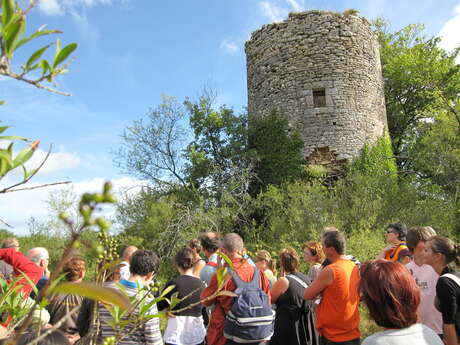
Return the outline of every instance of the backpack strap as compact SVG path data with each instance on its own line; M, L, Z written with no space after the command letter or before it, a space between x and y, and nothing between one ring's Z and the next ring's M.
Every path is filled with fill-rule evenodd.
M256 267L254 267L254 273L252 281L250 282L251 286L255 288L259 288L260 286L260 278L259 269Z
M450 273L446 273L446 274L441 275L441 277L446 277L452 280L460 287L460 278L455 275Z
M219 265L215 262L210 261L206 263L206 265L211 266L217 268L218 266Z
M292 274L290 274L286 276L286 278L288 277L293 279L300 284L303 288L307 288L308 286L308 284L300 279L300 278Z
M237 289L245 287L253 287L258 288L259 286L259 270L255 267L254 274L252 281L248 282L243 281L235 271L229 268L228 271L232 277L236 285Z

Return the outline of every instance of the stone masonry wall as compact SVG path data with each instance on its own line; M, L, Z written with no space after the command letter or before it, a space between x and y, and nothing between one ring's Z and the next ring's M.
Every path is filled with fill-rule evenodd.
M311 163L326 165L343 162L358 156L365 143L373 144L383 134L387 127L383 85L378 42L369 22L362 16L352 13L342 14L320 11L310 11L299 13L291 13L288 19L282 22L266 25L254 32L245 47L247 60L248 100L249 116L258 117L264 116L274 109L287 117L290 130L298 130L305 143L305 155ZM325 90L325 106L314 107L313 91Z

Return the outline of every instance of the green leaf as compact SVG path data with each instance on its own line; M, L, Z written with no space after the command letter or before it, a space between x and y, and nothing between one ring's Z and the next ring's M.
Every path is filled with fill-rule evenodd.
M61 275L56 278L57 279L52 280L49 286L48 287L47 291L47 295L51 293L52 293L53 289L65 278L66 274L61 274Z
M6 55L10 58L11 58L15 49L16 44L21 34L24 32L25 28L25 21L23 17L18 17L18 19L14 22L10 24L11 26L8 31L8 35L5 38L5 45Z
M89 298L96 300L101 301L115 305L123 309L124 310L131 309L132 306L128 298L124 296L118 291L114 289L100 286L95 284L87 283L69 283L65 282L60 284L54 288L52 292L55 294L60 293L65 293L83 296Z
M160 296L160 297L164 297L165 296L171 291L175 288L175 285L171 285L169 286L163 290Z
M227 268L225 267L220 267L216 272L216 277L218 285L219 289L220 288L224 285L225 281L226 280L224 280L227 274Z
M55 52L54 59L55 61L60 51L62 50L61 41L62 40L58 39L56 41L56 47Z
M222 258L224 259L224 260L231 269L233 269L233 263L229 257L223 253L222 252L218 252L217 255L218 255Z
M9 152L7 151L9 150L0 150L0 159L4 161L12 167L13 165L13 161Z
M67 59L68 56L77 48L77 44L75 43L71 43L66 46L61 50L58 52L53 63L53 68L54 68Z
M0 136L0 140L17 140L28 141L28 139L24 137L20 136Z
M7 26L13 15L15 6L14 5L14 0L3 0L2 3L2 24L4 27Z
M7 150L9 155L10 155L11 158L13 155L13 148L14 144L12 141L8 146Z
M15 168L26 163L32 156L34 152L34 150L29 146L19 152L17 156L14 158L13 163L13 168Z
M33 169L32 169L28 171L27 170L27 174L26 179L30 177L30 176L35 174L39 169L37 168Z
M30 70L33 63L35 63L43 54L50 46L52 44L49 44L41 48L33 53L29 58L26 63L25 68L26 70ZM37 65L36 65L35 68L39 66Z
M37 66L42 68L42 76L47 74L48 71L51 72L51 67L48 62L47 60L41 60L38 64Z
M0 160L0 178L4 176L10 169L11 171L12 166L11 166L4 160Z
M0 135L2 133L7 129L11 127L12 126L0 126Z
M32 40L41 36L53 34L62 33L62 31L56 30L45 30L41 31L38 31L33 34L30 36L22 39L17 43L16 48L17 49L23 45L27 43Z
M0 105L4 105L5 101L1 100L0 101Z
M170 308L171 310L174 309L174 308L177 304L181 302L181 300L182 299L178 298L178 292L176 292L171 296L170 303Z

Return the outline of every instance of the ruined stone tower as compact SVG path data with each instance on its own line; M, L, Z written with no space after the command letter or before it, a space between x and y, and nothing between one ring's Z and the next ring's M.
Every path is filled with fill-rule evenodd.
M358 156L365 143L372 144L383 135L387 127L383 85L377 37L367 20L353 11L347 11L343 14L320 11L309 11L301 13L291 13L288 19L282 22L266 25L254 32L245 47L247 60L248 100L249 116L262 117L268 114L274 109L287 118L290 130L298 130L305 143L304 152L310 164L319 164L332 167Z

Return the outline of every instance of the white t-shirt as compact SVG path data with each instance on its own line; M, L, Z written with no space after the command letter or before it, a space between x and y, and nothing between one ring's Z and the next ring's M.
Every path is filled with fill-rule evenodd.
M413 261L406 265L406 266L411 273L420 289L421 296L421 300L419 308L422 323L430 328L438 334L443 334L442 321L442 314L435 308L434 303L436 295L436 286L439 276L430 265L422 264L424 265L419 266Z
M440 338L432 329L421 324L415 324L407 328L384 330L385 331L378 332L366 338L362 343L362 345L444 345L442 340Z

